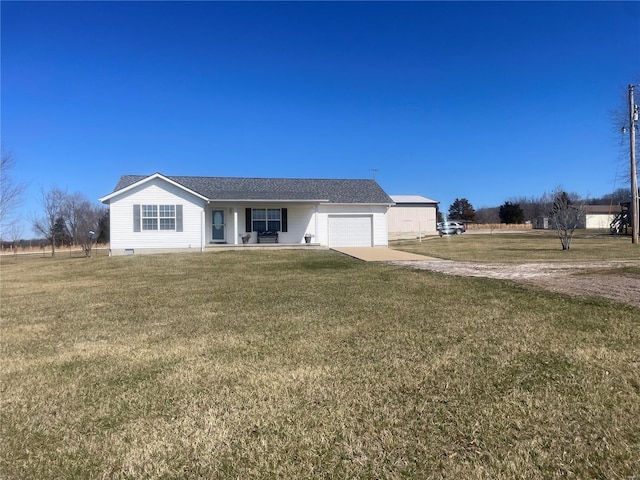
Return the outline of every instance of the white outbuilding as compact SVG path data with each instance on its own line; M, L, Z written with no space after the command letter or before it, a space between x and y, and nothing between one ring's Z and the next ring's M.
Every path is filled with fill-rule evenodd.
M395 204L389 208L388 215L388 225L389 239L414 238L423 235L433 235L437 234L436 226L437 220L437 209L439 202L419 195L389 195Z

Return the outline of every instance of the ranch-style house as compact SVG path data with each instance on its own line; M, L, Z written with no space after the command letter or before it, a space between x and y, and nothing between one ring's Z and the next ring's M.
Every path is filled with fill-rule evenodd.
M394 202L374 180L360 179L231 178L225 177L167 176L156 173L151 175L125 175L121 177L113 192L99 199L109 206L111 249L112 255L192 249L204 250L207 246L219 244L235 245L265 243L291 245L308 243L330 247L361 246L388 246L387 211Z

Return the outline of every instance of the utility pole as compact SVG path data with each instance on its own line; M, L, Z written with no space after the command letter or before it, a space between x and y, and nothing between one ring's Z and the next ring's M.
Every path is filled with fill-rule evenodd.
M638 107L634 102L634 84L629 84L629 116L630 138L630 159L631 181L632 209L631 213L632 217L632 244L638 244L639 236L639 214L640 204L638 200L638 187L637 180L636 159L635 144L636 124L638 120Z

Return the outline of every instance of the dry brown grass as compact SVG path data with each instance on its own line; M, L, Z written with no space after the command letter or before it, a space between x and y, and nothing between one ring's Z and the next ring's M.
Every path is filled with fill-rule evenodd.
M632 244L630 236L616 236L588 230L576 231L569 251L562 251L559 239L554 231L533 230L525 232L502 233L498 231L488 234L478 234L470 232L462 234L442 237L436 236L426 238L421 241L415 240L392 241L392 248L449 260L509 263L597 261L608 260L623 260L627 259L640 260L640 247Z
M377 264L365 264L333 252L288 250L165 255L84 259L42 258L1 261L1 324L2 332L0 477L8 479L113 478L448 478L493 479L532 478L630 478L640 473L638 421L640 417L640 310L594 300L584 301L525 289L496 280L459 278Z

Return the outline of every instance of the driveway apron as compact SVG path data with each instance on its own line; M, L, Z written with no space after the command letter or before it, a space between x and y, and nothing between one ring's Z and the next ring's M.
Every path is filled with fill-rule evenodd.
M400 261L433 260L433 258L426 256L390 249L386 247L340 247L331 249L340 253L345 254L360 260L371 262Z

